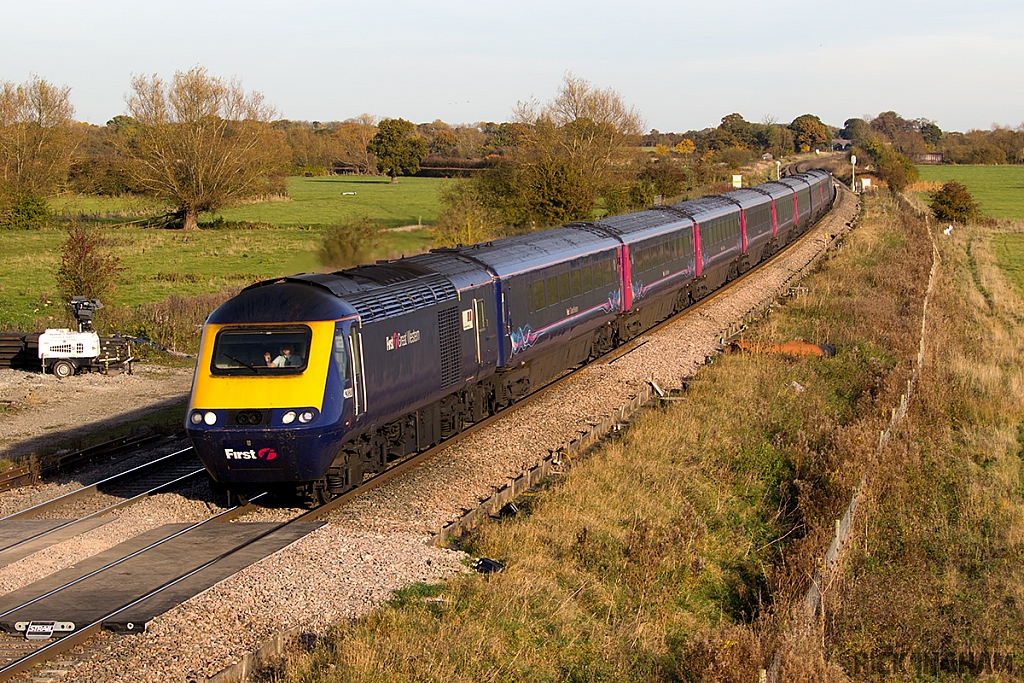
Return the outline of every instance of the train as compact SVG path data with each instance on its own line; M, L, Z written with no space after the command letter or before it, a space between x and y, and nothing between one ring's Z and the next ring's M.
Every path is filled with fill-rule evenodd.
M366 475L380 472L396 460L438 444L468 426L502 410L566 370L600 356L702 298L778 252L830 211L837 191L829 172L813 170L752 187L598 220L570 223L548 230L374 263L331 273L298 274L254 283L213 311L204 324L185 423L188 436L215 486L241 497L258 487L286 488L319 505L360 484Z

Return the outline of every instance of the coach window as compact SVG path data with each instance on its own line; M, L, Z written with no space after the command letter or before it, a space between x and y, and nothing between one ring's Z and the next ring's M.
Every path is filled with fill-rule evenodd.
M594 285L593 280L593 273L592 266L588 266L582 269L582 287L584 292L588 292L592 291Z
M546 307L544 281L540 280L533 283L532 290L533 310L538 311Z
M604 273L604 282L605 286L614 284L614 271L612 262L610 260L605 262L603 267Z
M559 300L558 297L557 280L556 276L552 276L547 279L546 285L547 301L548 306L557 304Z
M602 287L603 283L603 279L602 277L603 271L603 267L601 263L598 263L593 266L593 270L594 284L595 289Z
M571 273L570 280L572 296L580 296L582 293L581 273L579 269L574 269Z
M559 297L562 302L570 298L569 277L569 273L563 273L558 276L558 285Z

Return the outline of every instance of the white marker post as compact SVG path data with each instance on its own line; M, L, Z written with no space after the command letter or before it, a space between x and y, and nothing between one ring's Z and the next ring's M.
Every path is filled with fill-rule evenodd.
M855 174L856 156L852 154L850 159L851 163L851 190L856 191Z

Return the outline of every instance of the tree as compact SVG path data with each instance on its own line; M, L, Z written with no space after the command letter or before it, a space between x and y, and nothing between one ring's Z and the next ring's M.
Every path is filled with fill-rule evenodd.
M198 229L198 212L215 210L245 198L265 194L280 185L287 168L287 152L280 133L268 125L276 114L260 93L246 93L237 79L228 81L209 75L206 69L197 66L186 72L177 72L169 86L157 76L140 76L132 79L132 91L127 98L128 113L138 124L120 139L122 151L134 161L129 168L135 183L146 191L175 205L186 229Z
M930 207L938 220L965 224L970 221L975 220L980 216L980 206L973 198L965 185L953 180L946 183L938 190L931 194Z
M842 138L850 141L855 144L858 144L870 134L870 126L863 118L850 118L845 121L844 126L840 133Z
M933 122L922 120L920 128L920 132L927 144L934 147L940 144L942 140L942 130Z
M396 182L397 175L411 175L419 171L420 163L427 153L427 143L414 135L416 128L410 121L400 119L384 119L378 124L376 133L367 146L367 151L377 156L377 170L390 176L392 182Z
M441 198L444 209L434 227L436 245L450 247L478 243L499 236L501 232L500 225L490 210L474 196L472 183L467 180L460 180L442 189Z
M816 149L828 148L830 141L830 136L827 128L816 115L807 114L797 117L788 127L793 131L795 148L798 151L810 151Z
M20 84L4 81L0 83L0 223L7 223L13 210L22 216L25 207L38 206L44 197L51 193L65 181L77 146L77 137L73 128L73 108L70 102L70 88L55 86L34 75L28 82Z

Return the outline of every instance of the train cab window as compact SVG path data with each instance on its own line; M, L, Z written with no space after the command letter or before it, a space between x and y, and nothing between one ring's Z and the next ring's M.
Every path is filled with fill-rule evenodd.
M556 305L559 301L558 294L557 279L555 276L547 278L546 287L547 305Z
M350 376L350 366L348 360L348 356L346 342L347 336L346 332L341 323L338 323L335 330L332 357L336 368L343 379L348 379Z
M563 273L558 276L558 283L559 299L563 301L570 299L569 278L569 273Z
M214 375L252 375L301 374L307 366L311 337L311 329L305 326L294 327L254 328L232 328L222 329L215 338L211 371Z
M575 269L570 274L571 294L573 297L582 295L582 288L581 273L579 269Z
M592 291L594 286L593 277L593 271L592 266L588 266L582 269L582 284L583 292L588 292Z
M532 284L532 292L533 310L536 311L542 310L546 306L545 291L545 284L543 280L540 280Z

